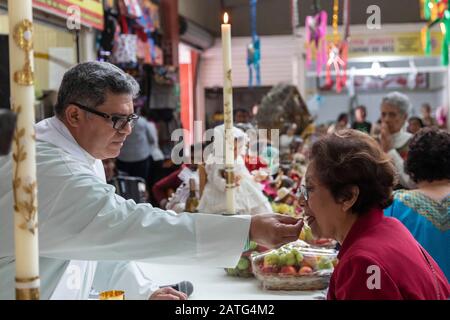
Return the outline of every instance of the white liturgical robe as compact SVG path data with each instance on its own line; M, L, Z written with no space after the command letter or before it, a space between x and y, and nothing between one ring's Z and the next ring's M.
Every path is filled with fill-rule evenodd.
M94 280L96 262L104 260L105 270L109 267L114 268L109 279L100 279L104 283L114 287L114 281L129 282L130 272L141 272L133 265L124 273L120 270L126 261L142 261L179 264L200 264L215 267L235 267L248 237L251 216L231 216L183 213L179 215L156 208L148 204L137 204L132 200L126 200L116 194L113 186L106 184L101 161L93 158L79 146L61 121L54 117L36 124L36 154L38 193L39 239L41 291L41 299L87 299ZM0 299L14 299L14 277L15 273L13 221L12 164L11 156L0 157ZM154 288L116 288L115 289L136 291L131 296L146 298ZM134 278L136 285L149 286L144 274L137 274ZM112 262L118 262L114 267Z

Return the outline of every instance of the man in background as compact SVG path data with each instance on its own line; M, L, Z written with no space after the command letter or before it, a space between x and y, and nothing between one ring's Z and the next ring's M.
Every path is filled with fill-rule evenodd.
M370 122L366 121L367 114L367 110L365 106L361 105L356 108L354 112L355 118L355 120L352 125L352 129L355 129L366 133L369 134L371 133L372 124Z

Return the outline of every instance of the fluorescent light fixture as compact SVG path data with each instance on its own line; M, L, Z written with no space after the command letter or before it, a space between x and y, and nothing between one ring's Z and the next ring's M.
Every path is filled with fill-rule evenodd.
M381 78L385 78L386 75L379 61L374 61L371 66L372 72L374 76L377 76Z

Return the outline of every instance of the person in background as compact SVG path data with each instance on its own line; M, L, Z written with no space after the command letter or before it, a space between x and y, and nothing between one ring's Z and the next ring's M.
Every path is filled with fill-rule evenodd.
M195 172L198 182L198 174L196 174L198 168L198 164L195 160L195 146L191 144L190 153L190 159L189 163L184 163L180 168L173 172L169 175L158 181L153 185L152 189L153 197L156 202L160 208L165 209L169 198L169 191L171 190L175 192L183 183L189 186L189 179Z
M133 182L133 184L137 184L137 189L138 190L134 191L132 186L128 185L125 181L129 178L134 180L134 177L130 177L128 173L117 169L116 160L115 158L110 158L102 160L102 161L105 172L106 182L111 185L115 187L115 193L127 199L133 199L137 203L144 203L148 201L149 195L146 186L144 182ZM118 181L123 179L126 179L122 183ZM140 185L143 184L143 187Z
M355 120L352 125L352 129L355 129L366 133L369 134L371 133L372 124L370 122L366 121L367 113L366 107L362 105L361 105L356 108L354 112L355 114Z
M417 184L417 189L411 190L397 190L394 194L394 203L385 210L385 215L397 218L406 226L420 244L426 249L439 265L449 280L450 278L450 133L438 129L424 128L413 137L404 169Z
M447 117L448 119L448 107L446 106L441 106L436 109L436 116L437 124L440 129L448 130Z
M399 184L405 188L410 188L414 187L414 183L404 171L404 161L406 158L408 151L408 145L411 138L412 134L405 131L404 128L411 106L409 98L404 94L397 92L393 92L383 97L381 105L381 130L379 138L379 141L382 148L390 157L393 160L399 176Z
M282 156L288 154L290 154L291 144L293 142L297 128L297 125L294 123L290 124L289 123L286 133L281 135L280 138L280 155Z
M245 148L245 155L243 155L244 161L247 168L249 172L263 168L267 168L267 164L264 161L258 154L257 149L257 145L254 143L257 143L257 139L255 139L257 132L255 127L250 123L244 123L240 122L235 124L234 126L239 129L246 133L248 137L247 145Z
M105 171L106 182L109 184L113 184L112 182L113 178L117 176L118 174L118 170L116 164L116 159L114 158L103 159L102 161Z
M423 103L421 107L421 111L423 124L425 126L437 126L437 122L435 118L432 115L432 110L431 106L427 103Z
M380 135L381 131L381 118L380 118L374 123L373 123L370 134L373 138L378 139Z
M243 124L250 123L250 112L245 109L239 108L234 111L234 121L236 124L241 123L245 123Z
M162 170L164 167L165 157L160 147L159 142L158 129L155 122L151 119L147 119L151 130L152 135L155 141L151 153L149 160L150 160L149 171L149 175L147 179L149 183L149 191L154 184L154 183L160 179L164 171Z
M403 300L432 299L445 300L449 297L450 289L447 279L433 258L417 242L405 226L396 219L385 217L382 210L392 203L391 196L395 181L395 169L387 154L383 151L374 139L368 135L352 129L337 132L326 136L313 145L311 161L305 177L305 184L300 188L305 212L305 217L314 234L319 237L336 239L341 246L338 256L339 261L332 274L328 292L328 300Z
M421 118L417 117L410 117L408 120L408 124L407 131L412 134L414 134L424 127L424 124Z
M208 127L214 127L223 123L224 121L223 111L216 111L211 115L211 119Z
M126 140L124 141L123 146L117 159L117 168L126 172L131 176L141 177L146 181L148 181L150 165L149 159L152 155L156 147L155 133L150 123L143 117L139 117L136 122L133 130Z
M258 142L259 144L258 146L259 156L263 163L267 165L268 171L272 176L277 174L280 164L280 155L279 148L276 147L277 143L276 144L275 137L273 140L272 134L272 130L267 130L267 136L260 138Z
M336 122L329 127L327 133L333 133L338 131L344 129L348 128L349 119L347 113L340 113L338 117Z

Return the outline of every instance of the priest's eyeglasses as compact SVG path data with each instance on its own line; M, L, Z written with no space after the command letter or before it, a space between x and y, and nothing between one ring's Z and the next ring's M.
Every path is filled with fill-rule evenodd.
M123 130L128 123L132 129L135 125L139 117L137 114L131 114L127 116L123 116L113 115L98 111L98 110L85 106L78 103L73 102L69 104L72 104L78 107L83 110L107 119L111 120L113 124L113 128L118 131Z

